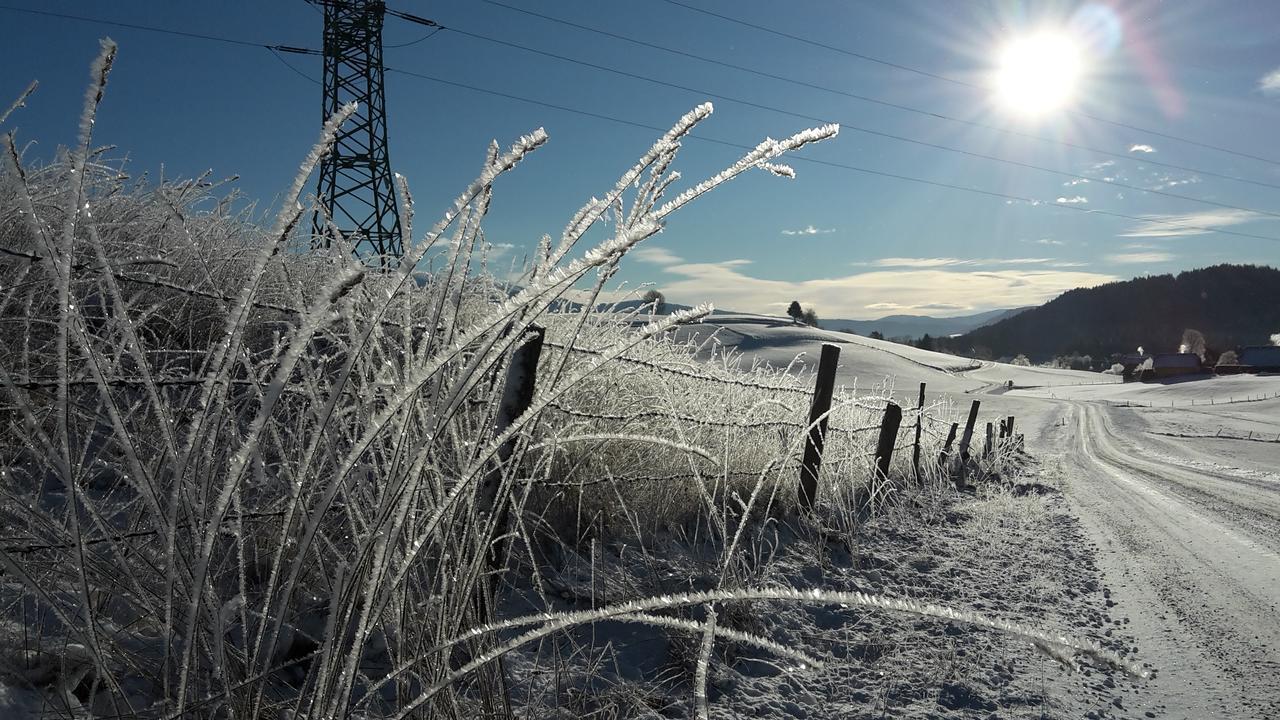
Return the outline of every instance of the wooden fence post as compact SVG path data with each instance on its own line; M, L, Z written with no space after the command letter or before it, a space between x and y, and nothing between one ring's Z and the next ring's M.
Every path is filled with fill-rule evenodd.
M992 454L994 438L994 430L993 423L987 422L985 429L986 434L985 439L985 445L983 451L983 458L989 457ZM1003 425L1002 423L1000 437L1003 438Z
M961 472L956 482L958 489L963 490L965 485L965 477L970 456L970 448L974 429L980 405L980 400L973 399L960 445Z
M528 410L534 395L538 366L545 337L545 328L531 323L513 351L507 369L502 396L495 415L494 430L496 435L502 434L522 415ZM482 518L496 512L501 513L492 519L491 540L485 554L489 571L500 569L506 544L507 526L509 519L505 504L498 506L498 496L504 474L518 442L514 437L501 445L492 468L487 472L476 490L477 511ZM495 600L499 574L493 571L487 580L482 579L476 586L472 604L481 624L494 622L495 616ZM510 694L506 684L506 672L499 658L499 663L488 679L498 696L498 701L506 710L506 716L510 717ZM477 655L482 649L477 646L470 650Z
M926 383L921 381L919 389L918 410L916 423L912 462L914 475L916 483L920 484L922 480L920 466L920 448Z
M953 443L957 435L958 429L958 422L953 422L950 427L946 441L942 450L939 454L938 463L940 469L945 469L947 458L950 452Z
M1007 425L1006 430L1005 437L1010 438L1014 437L1015 416L1011 415L1007 417Z
M902 417L902 411L900 406L890 400L886 407L878 438L875 458L876 466L875 473L872 479L872 497L876 496L879 483L887 481L893 452L896 444L896 440Z
M840 351L839 346L831 343L823 343L821 352L809 419L809 430L804 452L800 476L799 503L802 510L812 510L816 499L817 486L826 431L828 425L827 414L830 409L833 394L835 375Z
M533 398L538 364L545 335L545 329L537 325L530 325L525 339L513 352L507 370L503 393L495 418L495 434L501 434L527 410ZM477 491L477 509L483 513L491 512L495 503L505 465L514 451L515 443L514 437L499 448L495 467L488 472ZM495 530L496 537L505 534L505 528L499 527Z
M962 460L967 461L970 457L969 453L980 404L980 400L973 400L959 447L960 453Z

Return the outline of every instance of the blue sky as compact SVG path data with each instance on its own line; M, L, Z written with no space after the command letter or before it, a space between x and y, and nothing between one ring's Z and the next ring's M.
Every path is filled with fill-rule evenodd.
M675 215L666 230L630 255L617 279L632 287L651 281L673 301L779 313L794 298L826 317L869 318L894 313L953 315L1040 302L1072 287L1223 262L1280 263L1280 241L1203 232L1203 226L1280 239L1280 174L1280 165L1181 142L1172 136L1280 161L1273 139L1280 120L1280 6L1274 2L1130 2L1114 4L1051 2L790 2L680 0L690 5L812 41L957 80L948 82L772 34L666 2L501 1L566 21L817 86L926 111L910 112L618 40L478 0L425 3L402 0L389 6L436 20L447 28L424 41L425 28L387 18L385 64L481 88L664 128L703 99L717 108L697 134L747 145L831 120L843 124L840 136L801 153L816 160L1035 200L1022 202L794 160L795 181L754 172ZM121 44L96 131L97 141L116 145L135 173L240 175L239 190L269 207L318 133L320 97L318 57L286 55L291 70L267 50L0 10L0 104L6 105L34 78L42 83L36 95L8 123L36 159L73 140L88 67L104 34ZM440 212L477 172L490 138L504 144L537 127L545 127L552 141L499 184L486 230L504 269L534 248L541 233L557 234L582 202L607 190L658 132L392 72L386 77L392 167L409 178L422 220ZM77 2L6 0L3 4L275 44L318 47L322 17L302 0L263 2ZM1083 18L1108 31L1082 42L1085 69L1074 98L1062 109L1029 119L995 102L988 88L1002 46L1044 28L1077 33ZM733 148L691 140L677 164L690 183L734 161ZM693 88L676 89L474 38L475 34ZM855 127L1080 176L1072 178L856 131ZM1106 180L1234 206L1227 208L1112 186ZM1081 212L1081 208L1163 221L1152 222Z

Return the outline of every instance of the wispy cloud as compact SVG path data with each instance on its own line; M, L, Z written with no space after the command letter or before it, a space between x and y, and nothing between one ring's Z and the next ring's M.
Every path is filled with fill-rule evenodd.
M1081 175L1085 175L1095 180L1099 180L1103 182L1112 182L1125 180L1124 176L1116 166L1116 161L1112 160L1105 160L1092 163L1079 172Z
M1156 174L1152 179L1155 184L1150 189L1157 190L1166 189L1189 184L1196 184L1201 182L1201 178L1195 175L1191 175L1182 177L1178 177L1168 174Z
M844 276L793 282L751 276L751 265L743 260L714 263L694 263L672 266L665 270L680 279L662 285L669 301L692 304L709 300L722 308L746 311L780 313L792 299L801 299L805 306L813 305L822 317L875 318L887 310L978 310L1039 304L1072 288L1093 286L1122 279L1108 274L1069 270L1010 268L981 271L929 267L898 270L873 270Z
M1173 260L1176 256L1165 252L1152 251L1148 252L1140 252L1111 254L1104 256L1104 259L1115 264L1130 264L1153 263L1167 262Z
M1049 263L1053 258L987 258L965 259L946 257L926 258L890 257L862 263L854 263L855 266L866 266L892 268L927 268L1004 265L1027 265Z
M868 264L879 267L897 267L930 268L968 264L972 262L955 258L940 257L936 258L923 258L889 257L873 261Z
M489 243L487 254L491 260L495 260L505 255L516 247L513 243L500 242L498 243Z
M1157 215L1143 215L1145 222L1120 235L1122 237L1174 237L1198 235L1212 232L1212 228L1223 228L1253 221L1263 217L1258 213L1246 210L1224 209L1185 214Z
M684 262L684 259L661 247L653 246L643 246L631 252L631 256L640 261L663 266L672 265Z
M1088 203L1088 197L1079 195L1068 197L1058 197L1055 202L1062 204L1084 204Z
M813 235L834 233L836 228L821 229L809 224L804 228L797 230L782 230L781 234L786 236L807 235Z
M1090 182L1090 180L1086 178L1074 178L1061 184L1065 187L1073 187L1082 184L1086 184Z
M971 306L952 303L938 302L906 305L890 302L877 302L865 306L867 310L890 311L932 311L955 312L973 310Z
M1128 152L1132 153L1136 152L1145 153L1154 153L1156 152L1155 148L1148 144L1134 144L1129 148Z
M1269 72L1259 79L1258 84L1259 91L1268 96L1280 96L1280 67Z
M1061 246L1066 244L1065 241L1051 238L1040 238L1038 239L1025 241L1035 244L1050 246Z

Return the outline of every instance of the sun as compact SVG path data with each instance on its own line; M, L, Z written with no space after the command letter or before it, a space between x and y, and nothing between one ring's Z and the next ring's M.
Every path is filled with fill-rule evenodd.
M1001 107L1012 113L1031 118L1041 117L1066 107L1074 98L1083 69L1083 55L1080 47L1066 32L1042 31L1013 40L1000 51L994 81L995 97Z

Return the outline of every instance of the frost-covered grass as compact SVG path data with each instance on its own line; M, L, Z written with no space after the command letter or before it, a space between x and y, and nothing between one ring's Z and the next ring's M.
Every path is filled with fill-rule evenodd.
M796 476L806 430L809 378L767 369L744 373L730 354L705 363L665 332L707 310L664 316L638 329L591 309L627 252L660 229L675 210L742 173L759 169L790 177L778 156L836 133L832 126L762 143L725 171L677 192L673 165L682 138L712 111L704 104L685 116L606 192L573 215L557 243L544 238L535 262L512 288L484 272L482 222L497 180L547 140L541 130L486 153L478 177L434 226L415 230L412 198L402 185L406 256L392 273L366 272L335 236L332 251L307 252L301 189L344 113L331 120L270 224L253 223L205 182L132 183L92 145L93 118L116 50L108 43L94 71L78 144L55 163L35 168L7 136L0 188L0 424L0 522L4 526L0 687L33 710L130 716L307 717L473 716L506 710L500 659L509 648L577 624L620 617L689 631L706 646L723 636L786 654L799 652L727 627L652 615L662 608L764 597L853 604L930 616L951 611L891 599L747 587L754 532L773 519L794 517ZM548 549L625 536L643 546L664 532L703 538L717 548L717 588L665 598L633 597L607 610L495 620L505 588L528 582L539 588ZM909 481L902 452L888 483L866 485L881 400L839 395L833 412L818 513L802 520L825 531L854 532L859 515L886 503L943 492L947 478L930 465L922 488ZM494 427L506 361L537 324L548 331L532 407L501 432ZM929 417L923 457L933 458L946 417ZM567 299L583 300L574 312L552 312ZM578 248L593 231L604 236L589 251Z

